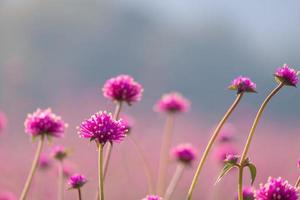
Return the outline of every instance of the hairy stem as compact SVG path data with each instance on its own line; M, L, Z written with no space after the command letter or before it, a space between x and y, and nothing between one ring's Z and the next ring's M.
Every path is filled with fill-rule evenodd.
M173 194L180 179L184 171L185 165L181 163L179 163L174 174L168 187L165 194L164 199L165 200L169 200L171 199Z
M191 200L194 190L199 178L199 176L206 161L209 153L218 136L220 131L227 120L231 114L237 106L241 99L243 95L243 93L239 93L241 94L238 94L234 102L233 103L227 111L217 126L206 147L202 157L199 163L192 182L188 192L187 198L185 199L190 200Z
M104 182L103 165L103 144L98 144L98 193L100 194L99 196L99 200L104 200Z
M25 200L28 194L29 189L31 185L33 177L36 171L38 164L41 152L43 148L44 144L44 135L41 135L41 137L38 144L32 165L28 176L24 187L21 194L20 199L21 200Z

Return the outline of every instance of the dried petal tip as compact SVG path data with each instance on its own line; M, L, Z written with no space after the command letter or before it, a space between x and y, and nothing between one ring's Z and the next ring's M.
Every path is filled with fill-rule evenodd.
M289 86L294 86L295 88L298 82L298 78L297 71L291 68L286 64L284 64L284 65L276 70L275 74L275 78L277 82L282 83Z
M56 146L52 149L52 153L51 153L54 158L60 161L61 161L67 157L68 153L66 149L62 146L56 145L58 146Z
M298 192L296 188L288 183L287 181L281 178L280 177L276 179L270 177L265 185L260 184L260 189L256 191L255 196L255 200L271 200L275 199L286 200L297 200L298 198Z
M196 151L194 147L190 144L181 144L176 147L172 149L171 154L179 161L186 164L190 164L194 159L195 161L196 155Z
M79 135L82 137L86 138L90 138L90 140L95 140L101 144L103 145L108 142L119 142L123 140L127 131L127 128L125 123L122 119L116 120L114 120L110 112L109 114L105 111L103 112L101 111L93 115L88 119L82 122L79 128Z
M141 200L164 200L162 198L156 195L147 195L146 197Z
M71 188L76 189L81 188L87 181L86 177L82 175L78 174L73 174L75 175L72 175L69 179L68 183Z
M243 200L254 200L254 190L250 187L246 187L248 188L244 188L243 191ZM238 200L238 196L236 196L235 200Z
M255 93L256 91L256 84L253 82L252 82L250 78L242 76L240 76L234 79L229 87L230 90L236 90L238 94L245 92Z
M46 110L37 109L36 112L32 113L33 114L28 114L28 116L24 123L25 127L25 132L29 134L34 137L37 136L42 135L46 135L56 137L62 137L66 127L67 127L67 123L66 125L61 119L61 117L57 116L53 113L52 113L51 109L44 109Z
M190 105L190 101L177 92L170 92L172 93L164 94L161 98L157 103L154 108L155 111L161 112L174 113L178 113L187 112L189 109Z
M118 76L107 80L102 89L104 97L114 101L124 101L130 104L141 100L143 89L141 85L134 80L131 76L127 75L120 75Z

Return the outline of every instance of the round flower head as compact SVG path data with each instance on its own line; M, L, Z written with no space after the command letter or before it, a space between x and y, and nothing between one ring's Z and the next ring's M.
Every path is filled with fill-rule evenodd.
M40 158L39 159L39 168L45 170L50 168L51 164L49 157L45 154L41 154Z
M147 195L146 197L141 200L162 200L162 198L156 195Z
M289 67L288 65L284 64L284 65L276 70L275 75L276 80L280 83L282 83L286 85L292 86L296 86L298 82L298 80L297 71Z
M134 80L131 76L127 75L120 75L118 76L107 80L102 89L104 97L108 98L108 99L116 101L124 101L130 104L134 102L140 101L140 100L142 96L143 89L141 85Z
M249 92L254 93L256 92L256 84L253 82L252 82L250 78L242 76L240 76L234 79L229 87L230 90L236 90L238 94L245 92Z
M190 144L181 144L171 150L172 155L179 161L184 163L186 164L190 164L194 159L195 161L196 155L196 151L194 147Z
M228 155L237 155L237 150L231 145L222 145L220 146L216 149L215 154L214 156L217 161L223 164L225 162Z
M243 191L243 200L254 200L254 190L252 188L248 187L246 188L244 188ZM235 200L238 200L238 197L236 196Z
M53 147L52 152L53 153L51 153L54 158L60 161L61 161L65 158L67 157L68 153L66 149L62 146L56 145L57 146Z
M284 180L281 178L280 177L276 179L270 177L265 185L260 184L260 189L256 191L255 195L255 199L258 200L297 200L298 198L298 192L296 188L288 183L286 180Z
M0 132L6 127L7 123L7 119L4 113L0 112Z
M78 127L79 132L78 132L80 136L86 138L90 138L90 140L95 140L101 144L103 145L107 142L119 142L123 140L125 136L126 131L127 133L126 125L122 119L116 120L113 119L112 114L105 111L104 112L100 111L81 123L80 127Z
M82 175L78 174L73 174L75 175L72 175L69 179L68 183L71 188L76 189L77 189L83 186L87 181L86 177Z
M160 100L156 103L155 108L154 106L155 111L161 112L174 113L179 113L188 111L188 110L190 106L190 101L188 100L179 93L175 92L170 92L172 93L165 94L162 96Z
M228 153L226 156L225 160L224 161L228 163L237 163L237 162L239 158L239 156L235 154Z
M52 113L51 109L42 110L37 108L36 112L32 113L33 114L28 114L28 116L24 123L25 127L25 132L35 137L36 136L43 135L45 134L49 136L60 137L62 137L66 126L68 126L61 119L61 117L57 116L53 113Z
M0 200L16 200L15 196L10 192L4 191L6 192L0 192Z

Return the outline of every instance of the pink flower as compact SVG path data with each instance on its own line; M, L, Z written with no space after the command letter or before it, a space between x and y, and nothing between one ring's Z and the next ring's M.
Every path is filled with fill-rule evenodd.
M65 148L65 147L58 145L56 145L56 146L52 148L52 152L51 153L54 158L60 161L61 161L67 157L68 153L66 149Z
M243 189L243 200L254 200L254 191L251 187L247 187ZM235 200L238 200L238 196L236 196Z
M127 75L120 75L118 76L107 80L102 89L104 97L114 101L124 101L128 103L128 104L132 104L134 102L140 101L142 96L143 89L141 85L134 80L131 76Z
M76 189L81 188L87 181L86 177L80 174L76 174L72 175L69 179L68 184L72 187L70 188Z
M37 109L37 111L31 114L28 114L28 116L24 123L25 127L25 132L33 136L46 135L52 136L55 137L62 137L66 127L67 127L67 123L66 125L61 119L61 117L57 116L53 113L52 113L51 109L41 110L42 109Z
M188 110L190 106L190 101L188 100L179 93L177 92L170 92L172 93L164 94L154 107L154 110L159 112L176 113L180 113L188 111Z
M0 132L6 127L7 123L7 119L4 113L2 112L0 112Z
M43 170L48 169L50 168L51 164L51 162L49 158L46 154L41 154L40 158L39 159L39 168Z
M256 91L256 84L253 82L252 82L250 78L242 76L240 76L234 79L229 87L230 90L236 90L239 95L239 93L248 92L255 93Z
M17 198L10 192L5 192L7 191L3 192L0 192L0 200L16 200Z
M283 66L277 69L275 73L275 77L277 81L286 85L292 86L296 86L298 82L298 80L297 71L289 67L288 65L284 64Z
M162 200L162 198L156 195L149 195L144 198L141 200Z
M194 159L195 161L196 155L196 151L194 147L190 144L186 143L188 144L181 144L177 146L171 150L171 153L177 160L186 164L190 164Z
M215 156L214 156L217 161L223 164L225 162L227 155L237 155L237 150L231 145L221 145L216 149L215 154Z

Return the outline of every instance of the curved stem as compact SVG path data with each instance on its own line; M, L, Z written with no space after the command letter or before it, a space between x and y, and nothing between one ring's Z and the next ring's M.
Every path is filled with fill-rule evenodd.
M78 188L78 194L79 200L82 200L81 190L82 189Z
M243 200L243 168L242 166L237 170L239 170L238 183L238 200Z
M227 111L217 126L206 147L202 157L200 161L192 182L186 199L189 200L191 200L193 192L198 181L199 176L202 170L204 164L212 147L215 142L220 131L227 120L231 114L237 106L241 99L243 95L243 93L239 93L241 94L238 94L235 100L228 110Z
M21 200L25 200L27 196L28 192L32 182L33 177L36 171L41 152L43 148L44 142L44 135L41 135L41 137L38 144L32 165L28 176L24 187L21 194L20 199Z
M99 196L99 200L104 200L104 182L103 165L103 146L102 144L98 144L98 193L100 194Z
M300 187L300 176L299 176L295 185L296 188Z
M174 174L168 187L165 194L164 199L165 200L170 200L181 177L184 171L185 165L181 163L179 163Z
M168 165L169 155L169 150L171 145L173 128L174 126L174 114L169 114L166 120L166 122L163 136L161 150L160 154L159 169L158 179L157 186L157 194L159 195L163 195L165 191L166 183L166 177Z
M63 200L64 198L64 184L63 169L63 162L61 161L59 161L58 166L58 200Z
M144 167L144 171L147 179L148 185L148 192L149 194L153 194L154 193L153 186L153 181L151 173L151 171L149 163L146 158L142 149L138 143L135 139L130 133L128 136L131 140L134 145L134 146L142 161Z

